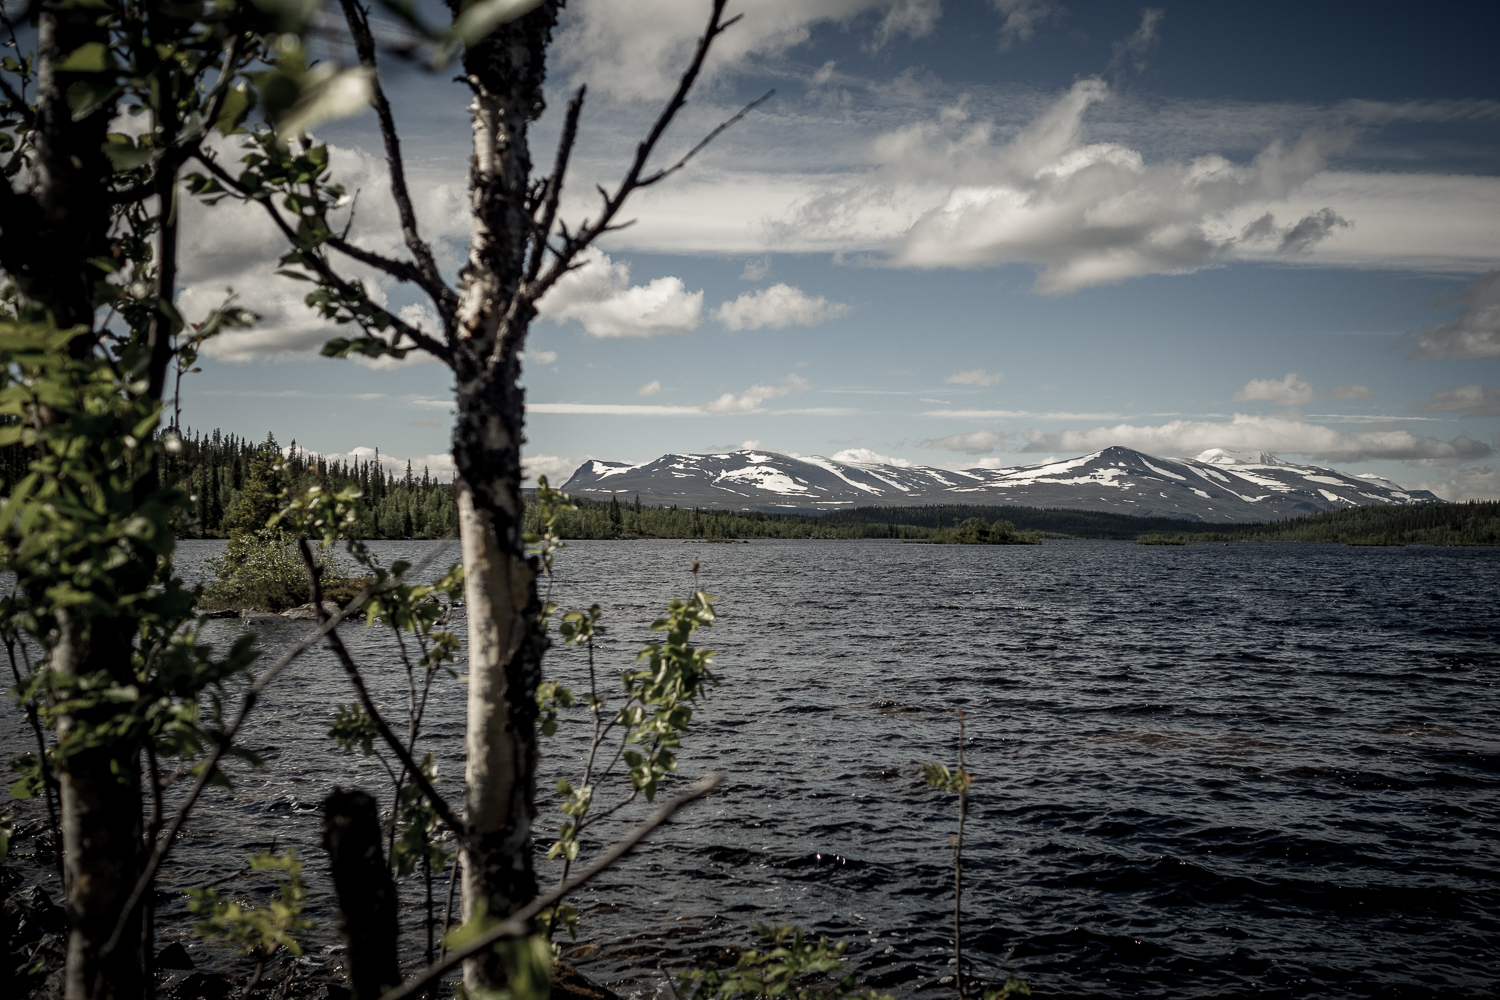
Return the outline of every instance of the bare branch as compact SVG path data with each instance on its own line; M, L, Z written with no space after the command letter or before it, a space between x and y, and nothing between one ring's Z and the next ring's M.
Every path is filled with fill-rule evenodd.
M458 297L444 282L428 244L421 239L405 175L399 137L388 101L381 86L376 69L375 44L368 20L368 10L356 0L340 0L362 65L372 70L372 104L377 112L391 179L391 189L401 222L404 239L425 282L420 282L433 298L451 339L455 330Z
M532 252L525 280L529 283L534 281L540 270L547 247L547 242L556 218L565 176L572 149L576 141L578 123L586 93L586 87L580 87L578 93L569 103L563 129L559 141L553 170L548 179L542 196L544 200L542 219L536 223L531 236Z
M256 197L212 158L196 149L192 156L205 166L223 183L247 199L261 203L274 223L282 232L291 246L299 248L300 242L295 232L268 197ZM438 341L391 313L382 309L382 313L398 333L410 339L414 345L446 362L452 361L448 345ZM346 296L353 297L361 294L334 272L329 264L316 251L305 254L310 264L322 278Z
M567 238L551 264L537 279L523 283L510 312L515 313L541 298L571 267L573 259L599 237L631 223L614 223L615 217L631 194L638 188L655 183L679 169L713 139L772 95L767 94L718 127L673 166L643 178L646 166L657 145L676 115L686 103L687 96L700 73L708 52L717 36L738 21L740 15L723 22L722 17L727 0L715 0L704 34L699 40L692 59L680 78L677 88L645 139L638 145L635 158L615 192L611 194L602 187L598 188L604 203L599 218L591 222L586 221L574 236ZM499 356L500 347L497 343L495 358Z
M769 91L761 97L749 103L735 115L719 125L672 166L641 179L637 186L644 187L654 184L676 172L686 165L693 157L726 130L745 117L748 113L769 100L775 93L774 89Z
M655 829L663 824L680 808L706 795L722 782L721 775L709 775L695 783L683 794L664 804L650 817L615 844L592 865L577 876L543 896L537 898L501 923L427 968L410 981L382 995L381 1000L404 1000L417 994L453 967L489 948L502 939L520 937L530 933L530 920L602 873L627 854Z

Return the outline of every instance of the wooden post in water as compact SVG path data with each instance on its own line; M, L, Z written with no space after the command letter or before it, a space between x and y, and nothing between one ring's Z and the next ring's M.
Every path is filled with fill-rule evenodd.
M373 798L360 790L336 789L324 799L323 842L328 853L341 916L341 930L346 942L345 964L353 1000L375 1000L385 991L400 984L397 944L397 893L382 850L377 805Z

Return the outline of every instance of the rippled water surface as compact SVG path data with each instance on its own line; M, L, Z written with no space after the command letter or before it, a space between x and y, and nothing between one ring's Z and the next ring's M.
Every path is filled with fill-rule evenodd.
M957 760L957 708L966 713L965 761L976 779L965 847L967 952L980 976L1013 970L1049 997L1494 997L1500 974L1500 737L1495 686L1500 659L1500 550L1262 545L1151 547L1103 542L984 548L861 542L576 542L559 555L554 599L565 607L601 603L611 628L600 662L625 667L666 599L690 589L689 559L702 560L702 585L718 596L722 622L707 635L721 680L681 752L682 777L722 771L726 785L582 894L577 963L623 991L655 992L664 970L749 941L752 922L794 922L845 941L861 978L901 997L937 990L951 949L953 798L922 787L921 763ZM319 870L318 803L334 783L377 789L383 773L367 759L341 756L324 735L335 703L352 699L335 661L318 652L277 680L247 739L268 761L192 822L163 888L200 884L235 871L247 851L292 844ZM426 738L449 778L462 774L462 683L448 680L437 689ZM342 629L394 716L404 711L404 685L385 632ZM547 748L542 787L580 772L585 714L577 709ZM335 955L325 881L314 871L315 913L323 925L311 961ZM572 649L549 654L551 676L585 684L583 659ZM311 626L293 622L261 630L268 650L301 638ZM380 543L386 558L411 558L443 543ZM24 749L15 713L5 715L5 750ZM216 543L187 543L181 561L187 571ZM416 914L409 911L408 960L421 958ZM538 847L558 820L545 793ZM216 635L229 639L240 624L215 622Z

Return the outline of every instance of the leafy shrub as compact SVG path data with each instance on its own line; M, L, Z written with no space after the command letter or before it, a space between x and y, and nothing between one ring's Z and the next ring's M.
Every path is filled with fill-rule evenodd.
M295 536L276 526L238 534L232 537L223 555L206 560L207 567L217 579L203 590L198 602L199 609L251 608L272 613L306 604L311 600L306 571L296 547ZM365 585L365 580L354 578L325 551L321 559L327 567L322 580L324 600L344 603Z

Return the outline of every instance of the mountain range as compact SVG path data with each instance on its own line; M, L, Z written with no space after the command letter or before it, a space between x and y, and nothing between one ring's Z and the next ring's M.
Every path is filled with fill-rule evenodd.
M1092 510L1209 522L1273 521L1359 505L1402 505L1443 502L1430 492L1411 490L1372 475L1348 475L1329 468L1291 464L1268 453L1248 454L1213 448L1193 458L1159 458L1120 446L1078 458L1000 469L973 468L956 471L931 467L870 463L795 456L755 449L713 454L668 454L645 464L630 464L593 460L583 463L562 488L568 494L598 499L639 497L643 503L806 513L865 506L903 506L941 504L1005 505Z

